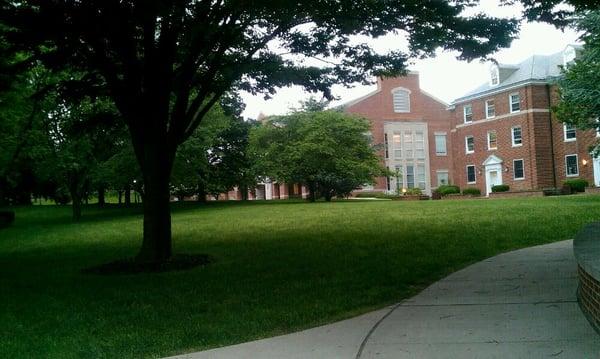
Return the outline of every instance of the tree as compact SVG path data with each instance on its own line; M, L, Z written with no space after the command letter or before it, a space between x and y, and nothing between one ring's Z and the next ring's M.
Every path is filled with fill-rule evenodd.
M563 69L562 76L558 81L560 101L553 109L559 120L570 123L581 129L595 128L600 130L600 124L598 120L600 116L600 11L594 11L585 14L576 21L577 29L582 32L581 39L585 44L573 64L569 65Z
M240 90L270 95L278 87L296 84L329 97L331 85L367 81L372 75L391 76L404 72L409 57L432 55L436 49L459 50L461 59L471 59L485 55L510 44L519 26L515 20L497 19L482 14L466 17L462 12L477 2L472 0L414 2L358 0L346 1L312 0L308 1L172 0L84 1L0 0L0 20L10 31L6 38L15 47L33 55L28 60L41 60L50 68L70 67L87 73L86 84L93 80L107 87L127 124L135 153L143 175L144 187L144 233L142 246L137 258L141 263L167 260L172 254L169 200L169 180L178 146L191 136L209 111L225 94ZM407 35L410 45L410 53L396 51L383 55L375 53L369 44L354 40L353 35L377 37L390 32L401 32ZM323 67L308 66L303 59L308 57L321 60Z
M371 129L367 120L336 111L319 111L315 112L296 112L288 116L276 117L256 130L253 135L254 148L263 149L258 161L262 166L263 174L279 181L305 184L309 190L309 200L314 201L322 195L328 201L335 196L345 197L353 190L365 184L373 182L374 177L383 175L385 171L366 133Z

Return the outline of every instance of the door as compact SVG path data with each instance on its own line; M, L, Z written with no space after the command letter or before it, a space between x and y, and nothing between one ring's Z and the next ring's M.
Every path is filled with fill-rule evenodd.
M600 186L600 157L598 158L594 158L593 161L594 178L594 182L595 186Z
M498 165L491 165L486 167L486 195L488 196L492 191L492 187L498 185L502 184L502 176L501 167L498 163Z

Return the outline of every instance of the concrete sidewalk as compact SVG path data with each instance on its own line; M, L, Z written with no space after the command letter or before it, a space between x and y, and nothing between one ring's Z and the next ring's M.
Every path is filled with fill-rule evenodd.
M177 357L183 358L399 358L600 358L600 337L591 327L579 309L575 295L577 286L576 269L571 240L502 254L475 264L453 274L429 287L418 295L397 305L351 319L296 333Z

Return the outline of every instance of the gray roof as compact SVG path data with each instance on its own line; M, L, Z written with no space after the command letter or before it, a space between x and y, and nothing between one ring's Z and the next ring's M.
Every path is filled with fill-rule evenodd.
M508 65L498 64L500 69L504 68L515 69L515 71L507 77L501 80L499 84L494 86L490 85L489 81L452 102L457 103L473 97L484 95L489 92L501 90L508 87L522 83L533 81L547 81L560 75L560 66L563 65L563 51L550 55L536 55L532 56L520 63L515 65Z

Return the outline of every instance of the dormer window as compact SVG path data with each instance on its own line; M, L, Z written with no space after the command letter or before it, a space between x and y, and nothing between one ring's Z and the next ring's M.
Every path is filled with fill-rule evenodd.
M410 113L410 95L411 91L407 89L403 88L396 88L392 90L393 104L394 112L399 113Z
M495 86L499 84L500 80L499 79L499 70L498 66L492 66L490 70L490 84L491 86Z

